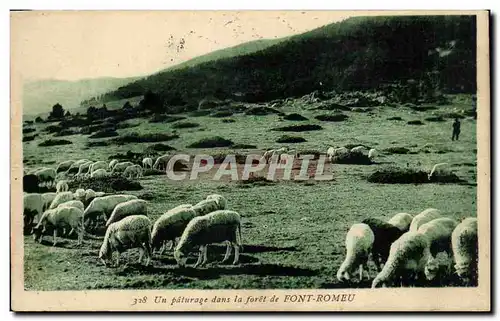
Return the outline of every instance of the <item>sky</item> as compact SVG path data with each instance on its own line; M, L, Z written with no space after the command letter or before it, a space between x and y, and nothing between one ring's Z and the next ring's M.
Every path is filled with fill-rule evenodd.
M133 11L37 11L32 12L11 12L11 53L13 69L25 81L45 79L75 80L85 78L108 77L127 77L147 75L206 53L253 40L278 38L300 33L347 18L344 12L324 11Z

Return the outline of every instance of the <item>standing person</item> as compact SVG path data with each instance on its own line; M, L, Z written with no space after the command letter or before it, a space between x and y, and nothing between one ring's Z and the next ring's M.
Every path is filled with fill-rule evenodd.
M453 125L452 142L453 140L457 140L459 139L460 129L461 124L458 118L455 118L455 122L454 120Z

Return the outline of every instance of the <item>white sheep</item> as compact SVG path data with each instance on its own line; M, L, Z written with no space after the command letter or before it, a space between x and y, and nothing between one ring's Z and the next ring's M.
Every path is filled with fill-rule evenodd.
M123 176L131 179L134 178L140 178L142 175L142 167L138 165L130 165L132 166L128 166L123 172Z
M102 169L106 170L108 167L108 163L107 163L103 161L98 161L90 165L89 172L87 173L91 174L95 171L101 169Z
M66 180L61 180L57 182L56 187L56 191L57 193L62 192L68 191L69 189L69 188L68 184Z
M58 193L54 199L49 207L49 209L55 209L58 205L75 199L74 193L70 191L66 192Z
M426 223L434 219L442 217L442 212L434 208L428 208L420 213L414 217L410 225L410 227L409 231L412 232L416 232L421 225Z
M34 173L38 178L40 184L45 184L49 186L55 182L56 176L57 174L55 169L51 168L43 168L38 170Z
M401 231L406 232L409 230L413 217L411 214L405 213L397 213L399 214L395 214L392 218L388 220L388 223L393 225L400 229Z
M83 177L88 173L90 166L94 163L91 161L89 161L84 163L79 166L79 169L76 175L74 176L79 177Z
M359 145L361 146L358 146L351 148L350 152L353 153L363 153L367 148L365 146Z
M181 236L189 221L195 217L196 213L191 209L192 205L190 204L182 204L166 212L157 219L153 225L151 236L152 248L154 250L160 250L161 255L165 249L167 241L171 241L171 246L173 246L176 238Z
M57 236L58 230L63 229L65 230L70 228L70 234L75 230L78 234L78 244L81 244L83 240L84 229L83 224L83 211L75 207L63 206L54 209L50 209L44 212L39 222L33 229L34 240L40 242L44 233L49 230L53 230L53 246L57 245Z
M430 254L427 238L418 232L409 232L405 233L391 245L389 256L387 261L382 270L375 278L372 283L372 289L384 285L390 285L398 284L402 279L408 281L413 280L417 277L422 278L424 275L424 270Z
M242 245L241 234L241 221L240 216L236 211L223 210L219 210L206 215L193 218L186 227L174 251L174 256L177 262L181 266L185 266L188 253L197 246L199 246L199 253L198 260L194 266L195 268L206 263L207 259L207 245L215 243L227 242L226 253L222 262L223 264L228 260L231 253L231 244L235 251L233 266L239 263L239 250Z
M57 193L53 192L50 192L42 194L43 207L43 211L47 210L57 195Z
M83 212L85 208L84 204L81 201L77 200L73 200L71 201L65 202L58 205L57 208L66 206L67 207L75 207L79 209Z
M110 161L108 167L109 170L112 170L114 167L119 161L115 159L114 159Z
M116 205L106 223L106 227L115 222L119 221L125 217L133 215L143 215L147 216L147 201L139 199L133 199L128 201L120 203Z
M141 252L139 259L140 264L145 253L147 256L145 264L149 265L151 258L151 249L150 245L151 239L151 222L148 217L141 215L132 215L112 224L107 228L103 242L99 252L99 257L106 266L110 260L111 260L114 252L119 252L116 261L116 266L119 265L120 254L128 249L139 248Z
M84 189L80 188L74 192L74 198L79 200L83 202L85 201L86 193Z
M468 217L458 224L452 234L451 240L456 273L465 282L474 284L477 280L478 258L478 237L477 218L473 217Z
M64 161L60 163L59 163L56 169L56 173L65 172L76 162L73 160L66 160L68 161Z
M167 168L168 162L171 158L171 156L167 154L158 157L153 165L153 169L162 170L166 170Z
M371 160L373 160L376 156L377 158L378 153L379 152L375 149L373 148L369 150L368 154L368 158Z
M120 173L124 171L127 167L134 165L132 162L128 161L126 162L120 162L114 165L113 169L112 169L111 173Z
M431 180L434 174L439 172L443 170L442 169L448 165L448 163L437 163L439 164L435 164L432 169L428 175L428 180Z
M333 161L335 157L345 155L349 153L350 151L350 150L344 147L337 148L330 147L327 151L327 156L330 162L334 162Z
M207 196L206 200L215 200L218 206L219 211L220 210L222 210L226 209L227 203L227 199L223 196L219 194L212 194Z
M148 157L142 160L142 164L144 169L149 168L153 169L153 162L152 158Z
M40 218L43 212L43 203L42 194L36 193L31 193L29 194L24 194L23 198L24 208L23 212L24 220L25 227L30 227L36 217Z
M439 263L436 259L438 253L444 252L450 258L452 257L451 242L451 236L453 231L458 224L458 222L450 218L442 217L430 221L422 225L418 228L417 233L424 235L428 241L430 253L425 269L425 274L428 280L434 279L438 273L443 272L445 277L451 273L451 264L448 260L442 261L446 264L437 264Z
M94 221L97 225L97 218L103 215L106 221L114 209L116 205L130 200L137 199L137 197L133 195L119 194L116 195L112 195L94 198L87 207L84 212L84 216L85 220Z
M110 173L108 172L104 169L98 169L96 170L90 174L90 177L93 178L100 178L108 176Z
M210 213L219 209L219 206L217 201L213 199L207 199L199 202L193 206L192 207L192 208L195 212L197 216L201 216Z
M70 166L70 167L67 172L68 174L73 171L74 171L78 172L81 165L90 161L87 159L81 159L76 161Z
M354 269L359 268L359 280L361 281L363 277L363 266L367 268L366 272L369 279L368 260L369 256L372 250L372 247L375 239L375 235L368 225L363 223L362 223L352 225L347 234L345 239L346 255L345 259L337 272L337 279L340 281L349 280L351 275L356 270Z

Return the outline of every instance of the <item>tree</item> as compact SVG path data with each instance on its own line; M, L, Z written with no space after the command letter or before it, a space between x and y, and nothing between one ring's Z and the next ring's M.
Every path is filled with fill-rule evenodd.
M37 118L36 116L35 122L38 123L43 123L44 120L39 116Z
M158 112L162 112L163 110L163 99L157 94L156 94L149 90L144 96L144 98L140 101L139 106L140 104L141 109L150 110L156 113Z
M58 103L52 107L52 110L50 114L49 113L49 118L54 119L59 119L64 117L64 108Z
M72 115L71 114L70 111L66 111L65 115L64 116L64 117L68 117Z

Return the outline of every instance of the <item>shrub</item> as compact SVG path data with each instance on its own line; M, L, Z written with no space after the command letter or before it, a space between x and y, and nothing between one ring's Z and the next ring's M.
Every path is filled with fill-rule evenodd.
M91 141L86 143L86 147L98 147L109 146L109 142L107 141Z
M148 152L162 152L174 150L176 149L168 145L159 143L160 144L154 144L147 147L146 150Z
M390 148L386 148L384 151L390 154L407 154L411 151L408 148L404 147L388 147Z
M377 170L368 176L368 181L373 183L396 184L412 184L435 183L457 183L464 182L458 176L453 173L445 171L439 171L432 176L430 180L428 178L428 173L421 169L406 167L408 168L403 168L391 166Z
M402 117L397 116L393 117L387 118L387 120L392 120L401 121L404 119L400 118Z
M350 111L353 109L350 107L339 104L329 102L325 102L318 106L320 107L314 108L319 110L340 111Z
M41 147L48 146L65 145L72 144L72 142L71 141L60 139L62 140L53 139L49 139L40 143L39 146L43 146Z
M297 113L292 113L287 115L286 114L283 118L286 120L295 121L304 121L308 120L307 118Z
M114 130L112 129L103 129L105 130L101 130L90 136L88 137L92 139L95 138L100 138L115 137L120 135Z
M55 137L67 136L79 134L78 133L76 130L68 128L65 129L61 130L61 131L54 134Z
M282 136L275 141L278 143L300 143L308 141L302 137L296 136L292 136L284 135Z
M121 191L134 191L143 189L140 183L136 181L130 180L118 174L105 177L84 178L76 180L72 180L68 181L68 185L71 190L74 190L78 188L88 189L92 189L97 191L101 191L107 193L113 193Z
M346 120L348 117L347 115L341 114L335 114L331 115L323 114L325 115L321 115L315 116L315 119L322 121L327 121L338 122Z
M277 131L292 132L296 132L311 131L324 129L319 125L313 124L306 124L305 125L301 125L287 126L273 129L271 130Z
M365 113L372 111L371 110L370 108L354 107L356 108L352 108L353 113L354 112Z
M115 138L112 141L119 144L132 143L142 143L157 142L168 141L179 138L179 136L175 134L150 133L146 134L141 134L134 132L129 134Z
M348 152L343 154L337 155L333 157L331 162L337 164L351 164L364 165L368 165L372 164L372 161L367 157L369 156L361 152L352 152Z
M182 129L183 128L193 128L201 126L197 123L189 122L180 122L172 125L172 128Z
M33 132L37 131L36 130L35 128L23 128L22 133L25 134Z
M441 116L432 116L434 117L429 117L425 118L426 121L433 122L442 122L447 121Z
M224 110L222 111L218 111L209 115L212 117L216 117L219 118L232 116L233 114L233 112L231 111Z
M232 123L236 122L236 120L229 118L225 119L222 119L222 122L225 123Z
M246 144L236 144L232 146L232 148L237 149L256 149L257 147L256 145Z
M193 143L188 146L188 148L208 148L225 147L229 147L233 145L233 141L225 139L219 136L214 136L216 137L206 138L201 140L197 142Z
M61 126L57 125L51 125L47 126L44 130L46 132L51 133L55 133L61 131L63 128Z
M407 124L410 125L424 125L424 123L422 121L418 120L411 120L413 121L408 121Z
M249 109L244 113L247 115L254 115L261 116L273 114L283 115L283 113L273 108L268 107L264 107L260 106L262 107L254 107Z
M430 110L435 110L438 108L434 106L418 106L411 104L413 105L407 106L413 110L421 112L424 112Z
M190 116L195 117L206 116L210 114L212 112L209 110L195 110L197 111L193 111L189 113Z
M24 142L33 141L37 135L32 135L34 136L23 136L22 142Z
M368 150L372 148L371 147L367 145L360 143L352 143L344 145L344 147L350 150L351 149L358 146L362 146L368 149Z
M271 180L268 180L266 177L262 176L252 176L245 180L240 180L239 179L238 184L242 185L246 185L250 184L251 185L263 185L274 184L275 182Z

